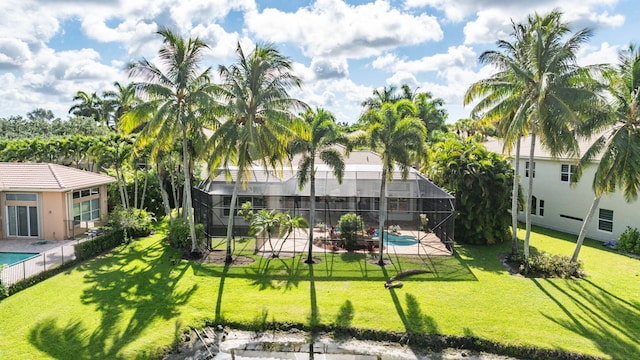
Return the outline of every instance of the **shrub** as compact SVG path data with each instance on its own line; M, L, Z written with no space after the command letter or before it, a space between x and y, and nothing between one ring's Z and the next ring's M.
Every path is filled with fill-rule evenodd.
M167 237L168 242L172 247L184 250L191 250L191 241L189 224L184 218L174 219L173 224L169 226ZM203 224L196 224L195 228L198 245L201 246L205 241L205 233Z
M127 239L148 236L153 231L153 223L155 220L154 216L143 209L138 209L134 208L124 209L119 207L110 213L108 223L115 231L119 231L125 234Z
M487 151L485 147L471 137L463 140L450 138L441 143L434 144L429 152L429 159L430 165L427 176L436 184L455 194L456 216L454 234L456 242L483 245L489 245L503 242L510 239L511 213L511 200L513 180L513 168L510 162L503 156Z
M8 296L9 295L8 288L3 284L1 278L0 281L0 300ZM4 267L4 265L3 264L0 264L0 272L1 274Z
M354 213L348 213L341 216L339 220L338 225L340 228L341 236L345 242L345 248L350 251L356 249L357 241L357 232L362 230L364 224L360 216Z
M121 231L117 231L111 228L111 231L107 231L104 235L99 236L91 240L74 245L74 251L77 261L83 261L93 257L103 252L114 248L119 245L123 244L125 241L124 233Z
M626 230L621 234L617 242L617 249L623 252L635 254L640 256L640 231L636 228L632 228L629 226L627 226Z
M529 268L528 272L524 263L524 259L521 259L520 272L525 275L535 277L551 277L568 279L569 278L581 278L586 275L582 269L583 265L581 261L571 262L570 258L566 256L553 255L542 252L531 254L529 261Z

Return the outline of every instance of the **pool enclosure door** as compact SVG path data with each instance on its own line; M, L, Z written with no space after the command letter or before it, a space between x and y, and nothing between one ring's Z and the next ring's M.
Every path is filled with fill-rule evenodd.
M8 222L7 226L8 232L8 236L17 237L36 237L39 235L38 230L38 225L37 206L7 206Z

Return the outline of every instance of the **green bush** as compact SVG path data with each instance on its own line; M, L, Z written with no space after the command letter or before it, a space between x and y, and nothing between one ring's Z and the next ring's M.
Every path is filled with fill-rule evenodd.
M339 220L338 225L340 228L341 236L345 243L345 249L350 251L356 249L357 243L357 232L363 230L364 224L360 216L353 213L347 213L342 216Z
M1 278L0 280L0 299L2 299L8 296L9 294L8 288L3 284ZM0 274L5 266L2 264L0 264Z
M74 250L77 262L86 260L122 244L125 242L124 232L120 231L112 230L107 232L103 235L99 236L91 240L74 245Z
M627 226L626 230L621 234L618 240L616 245L617 249L623 252L635 254L640 256L640 231L636 228L632 228L629 226Z
M583 265L581 261L571 262L570 257L565 256L553 255L542 252L531 254L529 261L529 269L527 270L523 258L520 262L520 273L528 276L537 277L547 277L562 278L566 279L571 278L580 278L584 277Z
M190 250L192 243L191 241L189 223L184 219L180 218L174 220L173 224L169 226L169 229L167 235L167 240L172 247L184 250ZM203 245L205 241L205 233L203 224L196 224L195 228L197 240L199 247Z
M485 147L471 137L467 139L450 138L443 142L434 144L429 152L429 166L427 175L435 184L454 194L456 199L456 214L454 234L456 242L483 245L489 245L503 242L510 239L511 213L511 200L513 180L513 168L510 162L503 156L487 151Z
M125 209L118 207L109 214L108 224L117 232L121 232L126 234L126 239L148 236L153 231L153 223L155 220L154 216L143 209L139 209L133 208Z

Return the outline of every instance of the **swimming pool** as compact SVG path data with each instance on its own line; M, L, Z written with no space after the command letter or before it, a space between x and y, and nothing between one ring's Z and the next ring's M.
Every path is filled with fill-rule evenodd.
M36 256L40 254L38 253L26 253L6 252L0 252L0 264L3 264L8 266Z
M417 244L418 240L414 236L406 235L397 235L391 234L385 231L384 234L384 241L386 245L393 246L409 246ZM376 230L374 236L377 236L378 232Z

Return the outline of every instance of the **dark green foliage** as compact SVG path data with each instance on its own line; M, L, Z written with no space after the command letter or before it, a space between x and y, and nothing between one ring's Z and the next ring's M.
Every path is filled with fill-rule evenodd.
M192 244L190 236L190 230L188 222L183 218L179 218L174 220L173 224L169 226L169 230L167 235L167 239L170 245L175 248L183 250L190 250ZM198 244L202 245L205 241L204 224L196 224L195 227Z
M161 219L166 215L166 211L163 205L162 200L157 173L154 168L147 173L140 171L137 172L138 180L138 202L142 196L144 180L147 176L147 186L144 199L143 208L148 212L153 214L157 219ZM113 209L121 205L120 196L117 181L107 185L108 201L109 209ZM132 207L134 206L133 202L135 198L135 184L132 178L124 184L125 190L129 197ZM125 177L133 178L133 172L130 170L125 170ZM109 171L109 175L115 175L113 171Z
M122 231L117 231L113 228L106 232L106 233L91 240L74 245L74 252L76 257L76 261L83 261L93 257L106 251L114 248L124 243L126 239Z
M528 271L524 263L524 258L520 257L516 260L520 265L519 270L521 274L531 277L539 277L546 278L550 277L567 279L572 278L582 278L586 275L583 270L583 265L581 261L572 262L570 257L566 256L553 255L543 252L532 254L529 260L529 267Z
M9 294L9 291L5 284L2 283L1 278L0 280L0 299L6 298ZM4 266L5 265L0 265L0 271L1 273Z
M511 193L513 181L513 167L503 156L487 151L482 144L475 142L473 138L463 139L449 138L445 141L435 144L431 151L428 175L434 183L455 194L456 202L455 241L473 244L489 244L500 243L508 239L511 220Z
M627 226L626 230L621 234L616 245L618 250L622 251L622 252L640 255L640 231L636 228L632 228L629 226Z
M153 229L153 223L155 219L152 214L143 209L134 209L136 208L124 209L119 207L110 213L108 222L115 232L120 232L126 235L126 238L136 238L149 235Z
M68 136L73 135L98 136L105 135L113 131L108 127L97 123L91 118L74 116L65 121L55 117L50 110L36 109L26 114L26 118L19 115L6 118L0 118L0 140L5 139L26 139L43 138L43 139Z
M341 216L339 220L338 225L340 227L341 237L345 243L345 249L350 251L356 249L357 241L357 233L363 231L364 224L360 216L353 213L348 213Z

